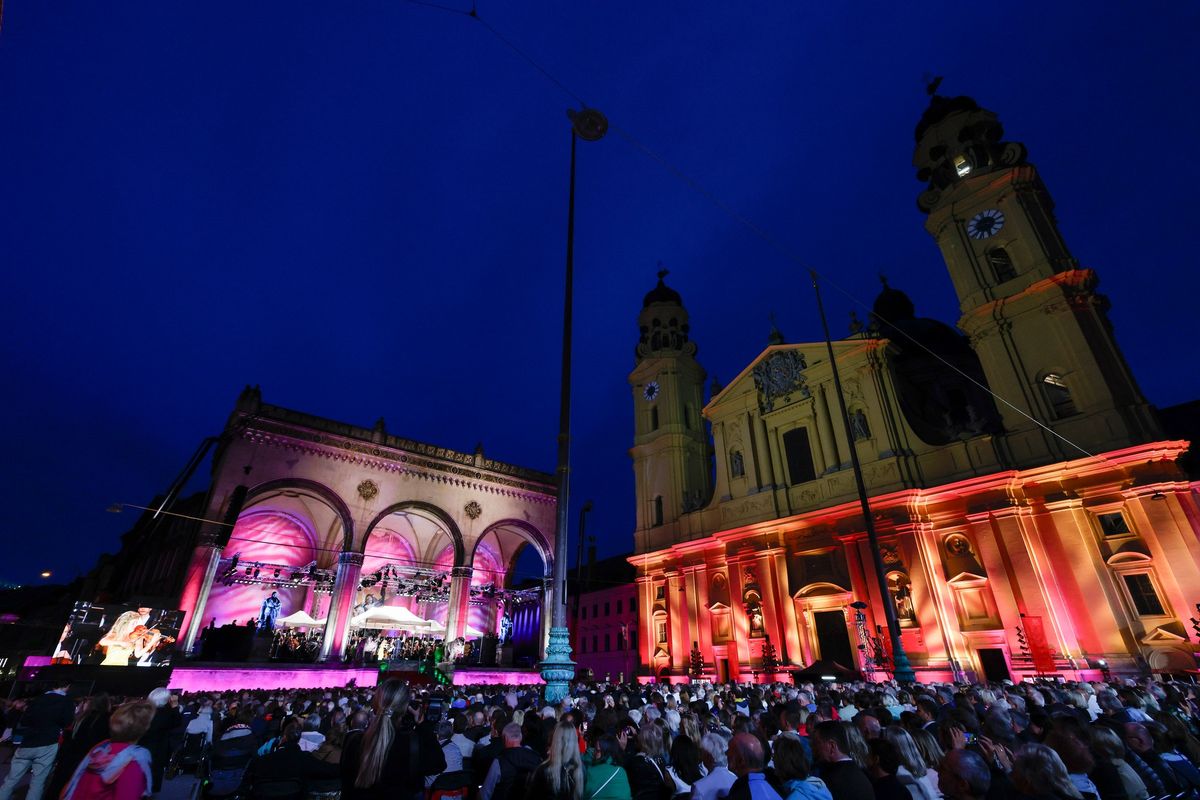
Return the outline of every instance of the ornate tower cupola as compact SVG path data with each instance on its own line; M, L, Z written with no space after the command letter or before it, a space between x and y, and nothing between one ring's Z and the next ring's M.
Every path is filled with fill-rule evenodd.
M1058 229L1052 200L1022 144L1003 141L1004 131L996 115L967 97L933 97L917 126L913 163L926 187L918 197L917 206L927 215L926 228L941 249L960 302L960 328L969 336L991 388L1003 401L998 403L1010 458L1019 467L1083 455L1063 438L1094 454L1157 437L1157 425L1117 345L1107 315L1108 299L1097 293L1098 279L1092 270L1078 267Z
M636 364L629 377L634 407L635 435L631 453L635 474L637 501L637 528L634 547L640 552L667 546L676 540L679 516L704 506L710 498L709 443L701 413L704 401L705 372L695 358L698 347L689 338L688 315L679 293L665 284L666 270L659 271L657 285L645 295L638 321L639 338L635 351Z

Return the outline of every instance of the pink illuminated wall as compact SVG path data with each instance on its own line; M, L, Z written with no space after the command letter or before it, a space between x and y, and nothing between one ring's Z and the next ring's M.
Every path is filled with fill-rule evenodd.
M343 687L351 680L361 687L376 686L380 672L375 669L309 669L251 668L203 668L184 667L174 669L167 688L183 692L201 692L254 689L306 689Z
M397 531L377 526L368 539L361 575L365 578L390 565L406 570L411 568L417 561L415 550L407 538ZM404 607L419 615L420 611L412 597L394 597L390 596L385 599L385 605ZM369 588L360 594L359 601L368 596L379 596L379 591L375 588Z
M299 567L309 564L316 556L313 539L306 526L294 518L277 512L263 511L244 514L238 521L225 552L229 556L239 552L238 573L244 576L246 568L257 562ZM257 618L263 601L273 589L269 586L237 584L228 587L218 581L213 585L201 622L204 626L215 617L219 626L235 620L243 625L251 617ZM282 604L280 617L306 608L307 588L277 588Z

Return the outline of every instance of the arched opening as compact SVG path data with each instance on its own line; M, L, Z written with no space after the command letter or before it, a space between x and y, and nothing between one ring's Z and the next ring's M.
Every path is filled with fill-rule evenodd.
M992 270L995 281L997 285L1004 283L1017 277L1015 267L1010 256L1003 247L995 247L987 251L986 258Z
M1067 383L1061 374L1049 373L1042 378L1042 387L1053 418L1061 419L1075 415L1077 411L1072 395Z
M214 579L203 613L203 622L207 627L202 639L200 657L204 660L244 660L270 657L273 642L272 634L284 617L300 612L320 614L320 600L328 597L332 579L319 566L320 551L311 521L278 508L259 507L242 513L235 525ZM316 636L316 625L309 632Z
M475 543L470 564L472 569L471 588L464 631L465 638L478 640L478 663L485 666L497 665L530 668L542 658L549 621L547 580L551 574L552 551L549 543L541 533L522 521L504 520L489 527Z
M422 660L431 655L445 634L453 568L462 562L463 547L456 525L441 509L421 503L400 503L384 511L370 524L363 546L363 562L359 582L350 613L347 649L354 661L367 663L389 660Z

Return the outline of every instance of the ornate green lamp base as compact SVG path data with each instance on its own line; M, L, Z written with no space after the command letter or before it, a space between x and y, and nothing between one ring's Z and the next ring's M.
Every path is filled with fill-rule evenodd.
M568 696L570 681L575 677L575 664L571 659L571 649L569 641L569 630L565 627L551 627L546 657L539 666L541 674L546 683L544 697L547 705L558 705Z

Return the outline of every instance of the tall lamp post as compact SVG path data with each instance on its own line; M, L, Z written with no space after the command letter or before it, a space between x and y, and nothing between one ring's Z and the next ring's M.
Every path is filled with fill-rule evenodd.
M597 141L605 135L609 123L599 111L586 108L580 111L567 111L568 117L571 121L571 155L570 159L562 362L560 400L560 417L556 472L558 489L551 601L551 625L545 658L539 667L545 683L545 702L555 706L568 695L570 682L575 674L574 663L571 659L570 635L567 625L567 608L568 596L566 588L569 526L569 483L573 276L576 152L577 140Z
M810 272L825 337L835 390L849 448L853 470L870 551L880 594L883 604L888 631L892 647L893 675L898 683L914 683L915 673L903 648L895 605L890 594L861 466L857 453L854 435L847 409L840 379L840 375L829 332L816 272Z

